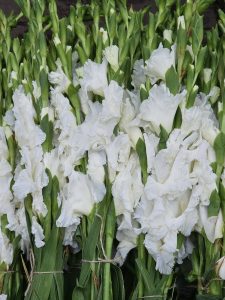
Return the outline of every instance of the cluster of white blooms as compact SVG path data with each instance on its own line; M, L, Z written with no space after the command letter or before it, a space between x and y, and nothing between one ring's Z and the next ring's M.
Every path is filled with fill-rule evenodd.
M20 206L20 207L17 211L17 216L19 220L21 232L19 232L22 237L27 237L26 231L24 227L25 226L25 221L24 198L30 194L32 195L32 206L35 216L46 216L47 212L47 208L43 199L42 188L48 185L48 177L45 171L43 160L43 151L41 146L45 139L45 134L35 122L36 113L33 105L31 95L26 95L22 86L19 86L17 90L14 92L13 99L14 106L13 107L13 112L15 119L14 129L15 133L15 138L19 146L20 160L16 167L14 179L15 181L13 188L14 196ZM40 247L44 245L43 238L44 240L43 230L36 217L33 217L32 222L32 232L35 237L36 246Z
M145 235L145 246L156 262L156 269L165 274L170 274L176 260L179 264L191 249L187 242L178 249L178 234L180 233L187 237L195 230L200 230L204 228L207 237L212 243L218 238L222 237L223 221L221 210L217 216L208 217L209 200L212 192L217 190L216 177L212 170L211 163L215 162L215 153L213 147L214 140L219 131L217 122L212 109L208 102L208 97L202 93L197 96L193 107L186 109L185 89L175 96L171 94L163 81L157 84L159 80L165 80L165 73L170 67L175 65L174 46L171 52L160 45L158 49L154 51L144 67L143 62L135 67L133 78L134 87L137 87L138 77L142 72L142 83L148 77L153 85L149 93L149 97L141 103L138 116L139 122L135 122L142 128L145 142L148 166L148 178L140 201L133 216L141 224L141 230ZM172 130L174 118L179 105L182 113L182 120L181 127ZM160 131L163 126L169 136L164 149L160 149L159 144Z
M9 157L8 149L5 132L3 127L0 127L0 185L1 189L0 198L0 217L7 214L7 219L8 223L7 228L14 228L15 224L14 215L14 206L12 201L13 197L10 190L10 186L12 178L12 169L8 161L8 155ZM13 255L13 248L6 234L2 230L0 225L0 262L4 262L8 265L12 263ZM6 128L8 138L11 133L9 128ZM1 221L0 224L1 226Z
M105 176L109 177L118 225L116 237L119 242L115 258L121 265L130 250L136 246L139 233L145 234L145 246L156 262L156 269L165 274L170 274L176 262L180 263L193 250L188 238L193 230L204 230L211 243L222 236L223 218L220 210L218 216L208 217L208 208L212 192L217 191L216 178L211 166L215 159L213 143L219 131L216 119L208 100L209 96L202 94L197 96L193 107L186 109L186 91L184 86L179 94L173 95L165 85L165 74L170 67L175 65L175 46L170 50L160 44L147 61L140 60L135 63L132 78L133 90L129 91L113 80L109 81L107 75L108 63L115 72L119 69L118 46L110 46L105 49L102 63L96 63L89 60L81 68L77 63L77 56L74 54L74 77L72 81L80 86L78 94L80 98L82 114L85 118L81 124L77 122L73 108L65 93L71 83L64 73L61 64L57 61L57 71L49 73L49 80L52 86L49 106L42 110L42 118L47 114L53 123L54 133L52 151L43 153L42 144L45 140L45 134L35 122L36 115L31 96L26 94L21 86L15 91L13 98L14 106L12 110L15 120L11 122L19 148L20 155L15 172L13 190L17 210L11 203L13 196L9 189L12 178L12 171L7 159L8 155L3 128L0 132L1 144L0 143L1 165L0 181L5 192L0 199L9 205L4 207L5 211L0 210L0 214L7 213L9 225L21 236L25 246L28 240L25 221L24 200L27 195L31 194L33 214L31 231L37 247L42 247L45 243L44 232L38 217L46 217L47 209L43 199L42 189L48 185L48 178L45 168L49 169L52 175L58 178L60 191L58 195L58 205L62 209L55 225L65 228L64 244L77 248L74 235L82 217L90 214L95 204L103 200L106 193ZM145 145L147 164L147 182L143 183L141 167L136 147L140 138ZM152 84L147 100L141 101L139 89L147 80ZM173 129L174 118L179 107L182 117L181 127ZM6 236L1 232L2 253L9 245ZM178 249L178 234L188 237ZM168 138L162 146L161 139L162 130L166 131ZM34 82L34 98L39 99L40 92ZM15 213L17 217L18 229L11 223ZM84 158L88 162L84 171L82 163Z

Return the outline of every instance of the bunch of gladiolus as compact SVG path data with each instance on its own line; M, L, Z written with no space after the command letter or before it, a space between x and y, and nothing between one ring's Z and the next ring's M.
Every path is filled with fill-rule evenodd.
M218 10L219 20L215 27L208 31L203 28L203 13L215 1L189 0L185 2L172 0L156 1L158 9L154 15L148 7L136 12L128 7L125 0L93 0L84 5L81 0L70 8L69 16L58 18L56 0L17 0L21 13L7 17L0 12L0 180L0 299L52 300L113 299L179 299L179 279L184 278L187 285L195 286L197 299L223 299L225 274L225 239L224 235L225 201L225 12ZM12 38L12 31L22 16L27 19L27 30L21 38Z

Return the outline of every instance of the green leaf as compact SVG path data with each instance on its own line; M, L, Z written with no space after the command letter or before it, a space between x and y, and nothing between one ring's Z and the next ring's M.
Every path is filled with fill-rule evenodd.
M192 44L193 52L195 56L198 54L199 49L200 49L203 38L203 17L201 16L197 13L194 19L194 24L192 24Z
M146 88L144 84L141 84L140 89L140 95L141 101L143 101L148 98L149 94L149 93Z
M143 264L142 264L141 260L137 258L135 261L138 267L139 272L140 272L143 279L143 280L145 287L146 293L147 295L151 295L154 291L153 281L152 280L147 270Z
M105 198L100 204L98 215L95 215L94 221L87 238L84 245L83 249L82 258L85 260L90 261L94 259L96 249L102 224L102 219L98 216L103 214L104 208L104 207L106 203ZM83 262L82 265L81 271L78 284L79 287L83 288L87 285L91 272L91 266L89 262Z
M46 152L51 150L52 149L53 131L53 123L51 120L50 122L47 114L41 119L40 125L41 129L45 132L46 136L46 139L42 145L44 151Z
M79 288L75 288L72 295L72 300L85 300L85 298L83 294L81 289Z
M169 135L168 134L166 130L160 125L160 140L158 146L158 151L162 150L160 149L165 149L166 147L166 143Z
M208 217L215 216L217 216L219 212L220 208L220 205L221 201L218 193L215 189L211 194L210 199L210 203L208 207Z
M174 119L173 128L180 128L182 123L182 113L180 107L178 106Z
M32 283L30 287L29 291L25 298L25 300L46 300L44 299L49 300L48 299L50 295L52 283L53 282L54 271L61 271L55 269L56 264L56 260L58 248L57 246L59 229L54 225L53 229L52 229L50 237L45 246L42 250L42 260L40 268L35 268L34 272L39 272L41 273L34 273ZM41 272L50 272L52 271L53 273L42 273Z
M177 239L177 249L180 249L185 239L183 234L179 233L178 232Z
M214 148L216 155L216 160L218 164L223 165L225 156L225 134L222 132L220 132L215 139L214 144Z
M167 71L165 75L166 82L166 86L167 86L172 94L176 95L179 91L180 88L179 77L173 65L167 70Z
M221 205L223 217L225 216L225 188L222 182L220 182L219 185L219 193L221 201Z
M124 300L125 298L125 292L124 285L123 276L122 272L120 268L112 264L111 267L111 276L112 282L113 298L114 300L121 299L119 300Z
M142 172L143 179L143 183L145 184L147 180L148 173L147 172L147 160L146 147L144 142L140 137L136 145L136 149L139 159Z
M131 300L137 300L138 298L138 284L133 292L132 297L131 295Z
M43 107L47 107L48 106L49 96L49 90L48 75L44 68L40 70L39 77L40 84L41 90L41 98Z
M49 181L47 186L43 188L43 196L44 202L46 206L48 211L46 217L45 215L45 220L43 226L45 236L45 240L47 241L51 233L51 205L52 197L51 199L52 185L52 177L50 172L47 168L46 171L48 178Z

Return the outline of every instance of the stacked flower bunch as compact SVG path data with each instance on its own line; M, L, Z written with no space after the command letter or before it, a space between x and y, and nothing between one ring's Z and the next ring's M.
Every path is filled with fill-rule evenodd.
M79 2L71 9L68 17L59 20L55 1L35 0L17 0L22 14L6 18L1 12L1 38L0 167L1 198L0 249L0 299L141 299L147 297L154 299L175 299L179 293L179 275L196 286L198 299L223 299L224 262L223 231L224 224L225 178L224 164L225 152L224 101L225 39L225 14L220 10L218 26L204 34L202 13L213 1L189 1L182 5L173 1L157 1L158 10L156 14L149 13L149 7L137 12L127 8L126 1L92 1L88 6ZM28 29L23 39L11 38L11 31L22 15L28 19Z

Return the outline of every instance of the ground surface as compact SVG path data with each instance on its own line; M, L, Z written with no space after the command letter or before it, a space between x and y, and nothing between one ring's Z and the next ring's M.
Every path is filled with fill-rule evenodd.
M215 25L217 18L217 12L218 8L225 10L225 1L223 0L216 0L214 5L211 6L207 11L204 18L205 28L210 28ZM13 11L18 14L19 10L19 9L14 0L0 0L0 7L4 12L4 13L8 14ZM70 5L72 5L77 2L74 0L59 0L57 1L58 5L58 12L60 16L64 16L68 14L69 9ZM151 6L151 10L155 11L155 1L153 0L128 0L128 5L132 5L133 9L138 9L145 6L150 4ZM21 19L17 27L14 31L13 33L15 36L22 35L23 33L26 29L26 21L22 19ZM84 3L88 3L88 0L85 0Z

